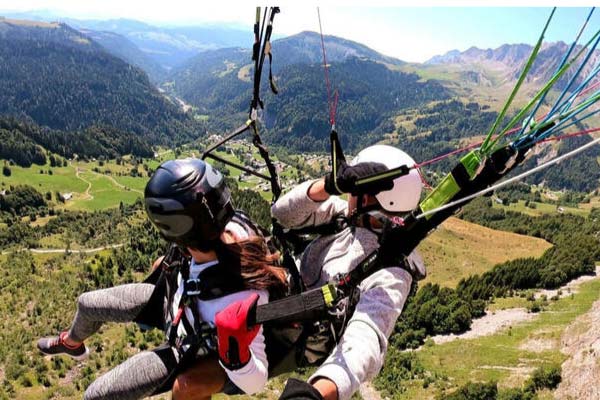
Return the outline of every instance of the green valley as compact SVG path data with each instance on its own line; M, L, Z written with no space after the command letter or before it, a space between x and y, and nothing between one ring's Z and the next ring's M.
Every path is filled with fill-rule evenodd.
M387 144L404 150L416 161L424 188L421 200L444 181L432 202L437 206L490 185L517 163L512 177L596 140L600 97L598 75L599 48L591 48L588 64L573 61L573 70L581 65L580 77L570 70L545 94L538 108L534 101L512 127L522 126L523 141L479 148L487 133L499 133L556 73L569 43L544 41L512 105L499 117L534 47L529 42L482 49L476 36L460 47L419 62L407 62L342 37L305 31L289 36L280 34L278 16L257 91L253 93L252 33L246 22L197 26L168 22L164 26L126 18L86 20L41 11L20 13L35 22L0 16L0 316L0 400L77 400L98 377L140 351L153 349L165 342L165 333L129 323L107 323L86 342L92 355L81 363L66 356L44 357L36 347L37 339L68 328L83 292L146 280L154 262L169 246L148 217L154 212L179 218L175 224L198 226L200 198L214 222L226 205L211 211L204 190L215 190L210 177L192 191L193 218L181 211L183 202L158 195L144 205L146 184L163 161L201 156L210 145L223 139L231 129L257 125L260 138L251 129L218 148L214 154L227 162L205 159L224 175L234 205L264 229L272 227L270 182L225 163L235 163L267 176L269 171L252 140L265 142L283 193L303 182L324 176L333 170L329 138L335 128L349 164L336 166L357 175L342 178L352 183L361 178L350 161L359 150L373 144ZM361 387L351 400L534 400L595 398L590 386L600 375L597 339L600 326L600 151L597 145L572 158L471 201L437 227L426 226L429 235L417 246L429 271L426 278L382 298L385 313L399 310L399 299L405 300L400 318L374 330L384 360L366 359L373 374L347 378ZM421 222L436 221L416 207L413 214L382 212L382 204L365 195L365 204L378 212L351 220L352 231L393 226L403 234ZM220 400L278 399L288 377L308 378L315 370L311 365L271 379L264 390L254 395L212 396ZM373 16L382 11L360 7L362 24L350 28L404 44L410 41ZM571 107L594 114L562 130L541 120L566 88L565 95L552 116L554 123L569 122ZM274 228L267 253L261 248L261 270L277 271L265 259L282 259L281 233ZM201 181L205 166L163 185L178 194ZM404 262L411 236L392 236L394 267ZM240 244L232 244L238 274L247 250ZM363 329L378 322L370 310L356 309L367 317ZM443 22L435 20L436 30L428 34L452 36L454 30L438 30ZM330 278L325 256L317 273ZM329 332L330 326L311 323L309 329ZM492 34L504 40L507 26L502 25ZM190 21L197 17L191 4L184 15ZM458 162L471 147L477 149L472 158ZM538 123L525 124L534 107ZM565 11L571 19L582 10L576 8ZM385 236L377 243L389 246L391 236ZM319 291L328 307L335 302ZM272 73L275 90L269 90L268 78ZM209 261L225 247L220 242ZM224 7L237 18L239 9ZM421 188L416 177L409 188ZM151 398L170 400L169 393ZM153 220L162 229L173 227ZM597 15L590 25L597 30Z

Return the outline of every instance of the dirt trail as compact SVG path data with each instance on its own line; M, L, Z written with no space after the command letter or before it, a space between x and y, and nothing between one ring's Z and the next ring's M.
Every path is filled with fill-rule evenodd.
M90 191L92 187L92 183L80 176L80 172L85 172L85 170L80 168L76 166L75 168L76 170L76 177L88 185L84 193L84 197L83 200L91 200L94 198L90 193Z
M92 253L108 249L114 249L119 248L123 246L122 242L121 244L114 244L105 246L101 246L96 248L84 249L70 249L69 252L72 253ZM63 253L68 250L66 248L58 249L53 249L31 248L23 248L22 250L27 250L33 253L38 254L46 254ZM1 255L5 255L13 253L13 251L2 251Z
M113 176L101 174L96 172L92 172L97 175L108 179L116 186L122 189L131 191L142 194L143 196L144 192L142 191L137 189L131 188L128 187L119 183L115 180Z
M459 339L472 339L484 336L488 336L522 322L529 321L535 318L537 314L528 313L525 308L513 308L515 309L500 310L493 313L488 312L481 318L473 320L470 330L460 334L437 335L432 337L433 343L440 344L450 342Z

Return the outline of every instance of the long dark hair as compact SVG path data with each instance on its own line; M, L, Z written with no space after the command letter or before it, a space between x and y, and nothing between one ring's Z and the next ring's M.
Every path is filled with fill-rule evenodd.
M220 265L219 268L224 268L226 273L230 273L233 280L236 277L241 278L243 282L243 286L247 289L267 290L272 293L285 293L287 289L287 278L285 270L279 266L280 253L270 251L264 238L259 236L251 236L250 238L236 242L227 244L220 242L215 248Z

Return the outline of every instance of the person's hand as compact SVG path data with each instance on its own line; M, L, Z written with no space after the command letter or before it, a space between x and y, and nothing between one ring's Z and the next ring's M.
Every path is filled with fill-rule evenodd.
M355 195L360 193L374 195L382 191L393 189L393 180L385 179L378 179L371 183L363 184L359 189L356 185L356 181L373 175L383 173L389 169L383 164L375 162L367 162L359 163L353 166L348 165L346 162L342 162L337 170L337 174L334 176L333 171L325 177L325 191L331 195L339 195L343 193L348 193Z
M252 327L247 327L247 319L249 311L255 307L259 298L258 294L254 293L245 300L234 302L216 314L215 321L217 332L219 358L222 364L229 370L235 370L241 368L249 362L251 355L249 346L257 335L259 331L260 325L256 325Z
M279 399L280 400L324 400L324 398L318 390L310 384L300 380L292 378L289 378L287 382L283 392Z

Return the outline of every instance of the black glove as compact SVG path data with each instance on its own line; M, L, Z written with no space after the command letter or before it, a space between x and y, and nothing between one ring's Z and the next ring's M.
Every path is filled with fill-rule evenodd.
M323 400L323 398L319 392L311 385L303 381L293 378L289 378L283 392L279 399L280 400Z
M361 193L375 195L382 191L393 189L393 180L387 179L377 180L368 184L364 184L359 188L356 187L356 181L369 176L387 171L388 169L384 164L373 162L365 162L350 166L342 162L337 171L337 175L334 178L333 171L325 177L325 191L331 195L339 195L343 193L350 193L354 195Z

